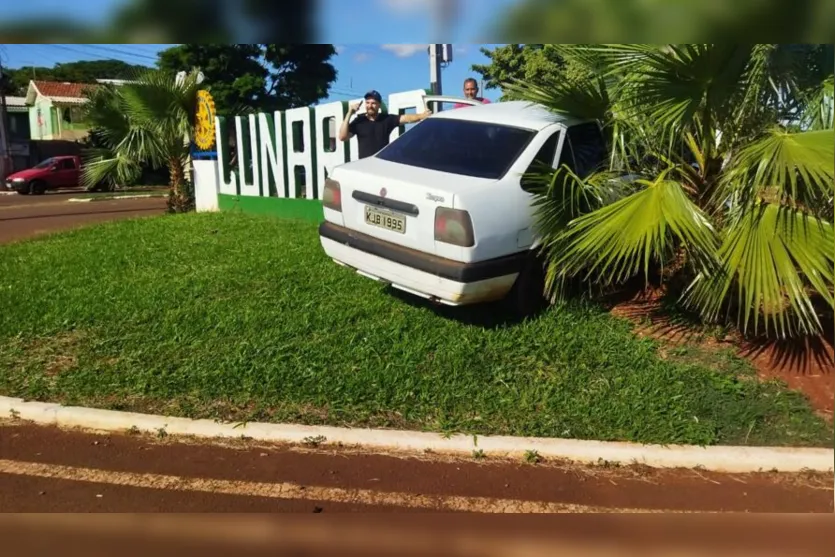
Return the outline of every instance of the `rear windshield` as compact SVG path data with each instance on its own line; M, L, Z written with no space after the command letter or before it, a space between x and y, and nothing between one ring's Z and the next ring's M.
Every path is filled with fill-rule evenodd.
M442 118L431 118L413 127L375 155L381 159L412 166L467 176L490 179L499 179L503 177L534 136L536 131L488 123Z

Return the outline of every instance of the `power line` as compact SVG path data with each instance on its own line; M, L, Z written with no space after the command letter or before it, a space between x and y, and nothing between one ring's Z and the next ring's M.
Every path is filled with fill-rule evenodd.
M175 46L181 46L178 44L170 44L164 45L144 44L140 44L128 43L130 44L117 45L128 47L132 50L135 50L143 53L149 56L156 57L159 52L168 48ZM107 47L112 47L115 45L107 45ZM101 45L97 45L103 48L106 48Z
M38 45L30 45L27 50L27 54L32 53L41 60L43 60L50 66L46 66L47 67L54 67L56 63L52 57L44 54L35 47L41 47L49 45L36 44ZM36 61L28 57L25 61L30 62L22 67L29 67L33 68L38 67L44 67L44 66L39 66Z
M331 92L340 94L353 97L361 97L363 94L356 91L347 90L343 88L339 87L333 87L329 90Z
M152 56L148 54L144 54L117 49L110 46L105 47L100 45L92 44L83 45L90 48L96 49L107 52L111 52L134 57L147 59L156 62L158 57Z
M88 57L97 59L102 60L114 60L125 61L120 59L113 56L106 56L101 54L93 53L79 49L60 44L45 44L39 46L45 46L57 48L64 50L81 54Z

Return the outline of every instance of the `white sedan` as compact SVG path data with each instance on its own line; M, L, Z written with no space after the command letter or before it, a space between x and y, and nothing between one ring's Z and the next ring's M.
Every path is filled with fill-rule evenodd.
M535 249L533 195L526 188L522 177L537 159L557 168L563 163L582 176L606 160L607 149L598 123L555 115L543 107L520 101L486 104L469 101L474 106L438 112L410 129L373 156L335 167L323 190L324 218L319 230L322 248L334 261L365 276L438 303L455 306L505 299L521 315L535 310L542 303L543 269ZM427 97L427 102L468 102L457 98Z

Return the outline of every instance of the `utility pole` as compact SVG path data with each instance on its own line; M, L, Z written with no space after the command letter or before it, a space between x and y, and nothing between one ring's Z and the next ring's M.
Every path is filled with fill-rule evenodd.
M8 134L9 129L6 102L6 89L4 84L6 77L3 70L2 61L0 61L0 184L4 183L6 176L12 173L12 166L10 152L10 146Z
M432 95L442 95L441 69L441 61L440 50L442 46L441 44L430 44L429 47L430 69L430 84Z
M452 26L456 21L459 10L459 0L435 0L432 4L433 35L437 42L448 37ZM443 95L441 70L443 64L449 64L452 60L452 44L437 43L429 44L430 76L430 90L433 95ZM437 110L442 110L440 103Z

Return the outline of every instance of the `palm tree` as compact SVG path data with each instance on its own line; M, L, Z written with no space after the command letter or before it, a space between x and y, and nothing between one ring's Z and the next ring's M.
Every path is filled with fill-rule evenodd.
M194 207L193 190L189 183L186 171L190 155L190 139L193 135L195 114L199 84L199 72L195 70L184 76L158 70L148 70L127 83L118 86L108 85L99 87L91 92L85 109L97 146L85 151L82 182L90 187L103 181L124 184L138 179L145 164L157 168L167 167L169 172L169 193L168 208L170 212L186 212Z
M568 279L580 279L596 285L613 286L642 274L645 280L661 267L687 279L679 301L698 312L705 321L712 322L733 316L743 333L764 333L781 337L818 334L821 330L819 299L832 311L835 255L832 215L835 144L833 129L833 62L831 45L550 45L572 68L582 68L583 79L560 80L538 85L519 82L505 85L524 99L541 104L555 112L599 120L611 147L608 165L585 176L573 176L567 168L543 169L527 177L541 184L534 198L550 296L559 296Z

